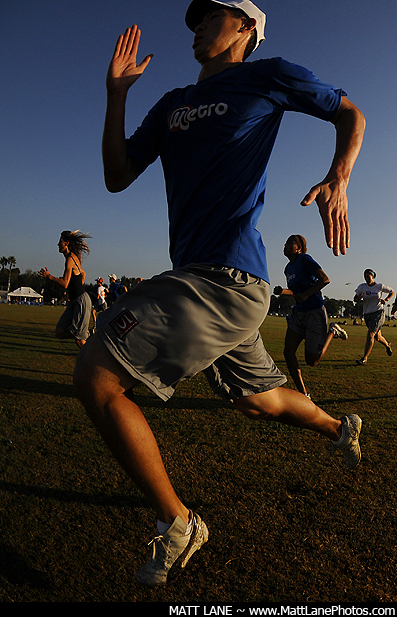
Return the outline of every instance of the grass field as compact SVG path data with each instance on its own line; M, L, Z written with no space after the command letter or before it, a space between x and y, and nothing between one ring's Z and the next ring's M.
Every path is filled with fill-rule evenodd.
M313 400L335 417L356 412L363 418L362 463L354 473L346 469L339 455L333 455L326 440L312 433L272 423L251 422L227 407L211 393L202 374L182 384L171 401L164 405L143 386L136 395L158 440L167 469L182 500L202 516L210 529L210 541L194 556L184 575L166 589L147 590L134 584L134 573L146 558L155 528L155 518L147 503L110 456L75 397L71 379L78 350L74 343L55 340L53 328L61 312L59 308L0 305L0 525L0 601L5 602L184 602L391 602L397 600L396 582L397 540L397 500L395 492L395 470L397 455L397 328L383 328L384 336L393 342L396 352L390 359L380 345L375 346L367 366L357 367L354 360L362 355L366 328L347 325L348 341L334 340L322 364L318 368L301 367ZM266 346L280 368L284 371L283 344L286 324L283 318L269 317L262 328Z

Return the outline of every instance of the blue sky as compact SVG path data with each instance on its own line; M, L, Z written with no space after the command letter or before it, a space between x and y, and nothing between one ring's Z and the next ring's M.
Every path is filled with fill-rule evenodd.
M47 268L56 276L63 272L63 258L56 252L59 235L63 229L80 229L91 234L91 253L84 262L88 283L114 272L119 276L147 278L170 267L165 196L161 168L157 161L132 187L119 195L110 195L104 188L101 158L101 139L106 100L105 75L118 35L135 22L142 30L140 57L152 52L155 58L129 95L126 128L131 135L146 113L165 91L197 81L199 70L191 49L193 36L183 22L188 2L177 0L171 2L122 0L16 0L1 5L0 74L2 87L0 125L1 166L0 170L2 223L0 233L0 255L15 256L20 270ZM352 242L347 255L336 258L326 246L316 206L302 208L299 203L310 187L324 177L334 153L335 132L332 125L298 114L286 113L269 168L266 202L258 227L266 244L272 285L284 284L284 240L294 232L306 236L309 253L319 262L332 281L324 293L335 298L351 299L366 267L376 270L377 280L397 289L396 254L396 193L394 185L397 173L395 102L397 98L396 36L397 8L396 0L299 0L258 0L258 4L267 14L266 39L251 59L279 56L308 68L324 81L345 89L350 99L362 110L368 120L365 140L348 189Z

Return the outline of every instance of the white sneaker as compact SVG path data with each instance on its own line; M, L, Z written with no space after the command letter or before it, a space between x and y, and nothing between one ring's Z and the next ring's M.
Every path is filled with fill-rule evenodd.
M338 324L334 322L330 324L329 331L333 333L334 334L334 338L340 338L343 340L347 340L348 338L347 332L338 325Z
M205 524L197 514L191 512L192 519L192 530L189 535L185 535L187 526L182 519L178 516L165 534L155 537L151 543L152 547L152 554L142 567L138 571L135 576L136 581L142 585L153 587L156 586L163 586L170 582L180 574L195 551L199 550L204 543L208 540L208 530Z
M345 416L341 418L342 426L342 433L341 437L337 442L333 442L334 448L341 450L348 468L351 469L357 467L361 459L361 451L359 443L359 439L362 423L361 419L358 415L354 414L349 416Z

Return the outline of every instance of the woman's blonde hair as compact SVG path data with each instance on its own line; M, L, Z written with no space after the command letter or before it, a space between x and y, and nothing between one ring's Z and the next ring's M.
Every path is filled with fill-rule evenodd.
M88 246L84 240L90 238L90 236L81 232L78 230L74 231L66 230L61 232L61 238L65 241L69 243L69 247L72 253L75 253L81 262L82 253L89 254L90 250Z

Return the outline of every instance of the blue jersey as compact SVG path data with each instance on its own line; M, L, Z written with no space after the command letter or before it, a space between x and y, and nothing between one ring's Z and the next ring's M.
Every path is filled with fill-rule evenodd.
M170 245L170 256L174 267L184 266L190 263L213 263L237 268L268 281L265 247L256 225L264 204L267 166L283 114L287 110L303 112L328 121L333 118L340 105L341 96L345 93L319 81L314 75L302 67L291 64L280 58L241 64L189 86L169 92L151 109L141 126L127 142L128 155L134 159L139 174L160 156L164 172L168 205Z
M109 294L110 296L114 303L122 293L124 293L125 289L124 285L121 284L116 282L114 282L110 284L109 289Z
M316 271L322 267L309 255L300 253L297 256L294 261L287 264L284 271L287 281L287 287L295 294L303 292L315 284L319 279L314 276ZM316 309L322 307L324 302L321 290L315 294L312 294L305 302L296 303L296 309L302 311L307 311Z

